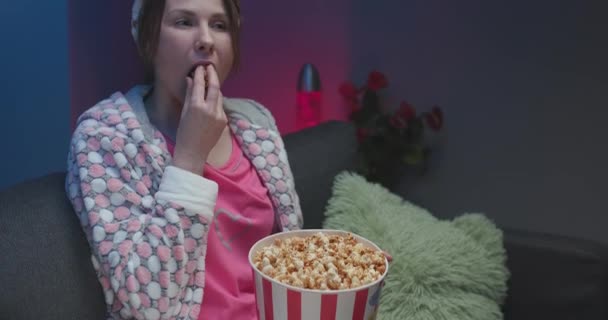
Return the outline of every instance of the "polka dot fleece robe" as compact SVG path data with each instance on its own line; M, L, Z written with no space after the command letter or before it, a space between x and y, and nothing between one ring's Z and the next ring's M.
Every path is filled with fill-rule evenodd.
M197 319L204 289L206 241L211 215L204 212L196 212L179 201L179 195L160 197L164 173L177 168L170 166L171 157L162 134L151 126L145 112L142 98L150 88L138 85L126 94L117 93L102 101L81 115L72 138L68 160L67 192L87 237L92 251L92 260L104 292L110 319L134 318L139 319ZM225 98L224 103L230 127L246 156L250 159L269 191L269 195L274 205L276 220L282 230L300 229L303 223L301 211L285 149L273 118L265 108L251 100ZM210 202L211 210L216 198L212 195Z

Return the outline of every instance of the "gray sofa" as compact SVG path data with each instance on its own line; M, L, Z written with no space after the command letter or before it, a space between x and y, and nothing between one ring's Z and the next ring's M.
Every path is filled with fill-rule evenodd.
M76 217L64 193L65 172L58 172L0 191L0 319L103 319L104 299L89 258L89 249ZM598 320L608 319L608 248L598 243L548 234L505 229L505 243L508 254L508 266L512 274L509 284L509 293L504 309L506 319L575 319ZM356 141L353 127L349 123L333 121L286 136L285 140L304 214L306 228L318 228L322 225L324 207L330 196L334 175L353 166L356 152ZM401 195L406 191L393 190Z

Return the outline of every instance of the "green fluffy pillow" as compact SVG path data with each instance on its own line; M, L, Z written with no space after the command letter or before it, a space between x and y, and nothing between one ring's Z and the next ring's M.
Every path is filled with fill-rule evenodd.
M465 214L451 221L438 220L427 211L403 200L378 184L369 183L361 176L350 173L342 173L336 177L332 196L326 210L325 228L348 230L369 239L391 254L393 258L382 294L378 318L383 320L396 319L420 320L424 319L477 320L491 320L503 318L500 306L504 300L507 290L508 271L505 266L506 256L502 241L502 232L484 216L479 214Z

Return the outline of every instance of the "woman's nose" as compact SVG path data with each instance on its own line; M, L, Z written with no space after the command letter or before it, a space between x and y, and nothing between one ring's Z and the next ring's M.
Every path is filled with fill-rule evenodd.
M195 44L195 47L197 51L199 51L207 53L211 52L213 49L214 42L213 37L208 27L206 26L202 26L199 32L198 38Z

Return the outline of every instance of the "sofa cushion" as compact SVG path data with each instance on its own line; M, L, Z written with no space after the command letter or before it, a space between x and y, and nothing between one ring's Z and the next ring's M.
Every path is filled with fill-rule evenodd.
M66 173L57 173L7 189L0 193L0 251L3 255L0 269L0 319L104 319L105 309L103 294L92 265L89 248L84 234L65 195L63 184Z
M438 220L427 211L400 198L378 184L373 184L356 174L344 173L337 176L332 196L327 209L324 227L351 231L374 242L393 256L383 293L379 315L380 319L402 319L421 320L426 319L503 320L500 306L506 296L508 272L505 265L506 255L502 240L502 233L490 220L479 214L465 214L451 221Z

